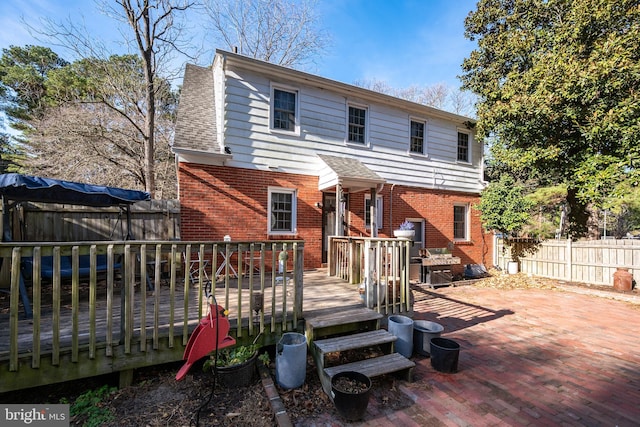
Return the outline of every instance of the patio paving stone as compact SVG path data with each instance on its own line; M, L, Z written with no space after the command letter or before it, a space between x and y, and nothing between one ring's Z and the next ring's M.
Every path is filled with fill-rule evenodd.
M640 294L619 296L612 292L595 292L563 286L553 289L524 289L500 290L469 285L416 292L414 320L434 321L445 326L442 336L460 343L459 372L452 374L439 373L431 367L429 358L418 356L412 358L416 365L413 383L401 382L399 387L415 404L394 412L368 411L361 422L346 424L326 418L313 425L430 426L638 426L640 422Z

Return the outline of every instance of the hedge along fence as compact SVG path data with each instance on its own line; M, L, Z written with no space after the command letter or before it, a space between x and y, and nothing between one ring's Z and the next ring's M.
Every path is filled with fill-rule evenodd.
M574 241L570 240L548 240L537 243L537 251L527 254L520 258L520 271L527 274L570 282L577 282L598 285L613 286L613 273L619 268L627 268L633 275L636 283L640 282L640 241L630 239L612 240L596 240ZM509 248L504 248L504 239L497 238L495 246L496 250L494 260L496 265L506 270L507 264L510 260Z

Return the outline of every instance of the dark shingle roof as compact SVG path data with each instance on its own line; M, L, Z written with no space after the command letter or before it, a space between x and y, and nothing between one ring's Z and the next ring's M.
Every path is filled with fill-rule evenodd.
M174 147L218 153L220 149L216 139L215 103L213 73L211 68L187 64L186 66L180 98L175 130Z
M358 160L353 158L324 155L319 154L318 157L340 178L354 179L385 182L381 177Z

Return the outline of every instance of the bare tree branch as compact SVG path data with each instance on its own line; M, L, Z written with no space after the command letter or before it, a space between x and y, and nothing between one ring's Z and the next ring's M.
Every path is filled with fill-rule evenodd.
M210 19L212 34L215 41L231 50L237 49L243 55L284 66L295 68L302 68L314 62L315 58L326 49L330 39L327 34L320 26L320 18L316 13L316 0L206 0L205 9Z
M161 92L162 81L168 79L172 69L176 68L175 57L179 54L187 55L190 49L190 39L185 39L184 12L197 6L196 0L115 0L115 2L101 0L99 4L102 12L124 25L120 27L126 44L142 61L143 91L132 90L131 83L123 77L131 78L131 74L119 73L117 68L111 68L109 49L100 41L91 38L91 32L70 19L65 23L56 23L50 20L44 20L43 30L36 31L73 52L80 58L95 58L95 64L104 65L102 93L97 96L95 100L104 103L106 108L119 115L134 130L131 134L142 149L139 168L142 172L140 182L145 182L145 189L153 195L156 189L155 179L156 123L157 106L156 97ZM136 177L139 173L133 173L133 167L129 167L129 171ZM158 78L159 73L163 73L163 79Z

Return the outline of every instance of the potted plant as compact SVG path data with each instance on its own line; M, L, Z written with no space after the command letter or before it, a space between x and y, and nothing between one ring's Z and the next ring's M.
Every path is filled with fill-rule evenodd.
M402 238L406 239L413 240L415 233L415 228L413 223L407 220L406 220L402 223L401 223L398 229L394 230L394 236L397 238Z
M259 345L254 343L253 344L226 348L210 354L209 359L204 362L203 370L215 370L217 377L224 386L229 387L242 387L247 386L252 383L256 372L256 361L258 358Z

